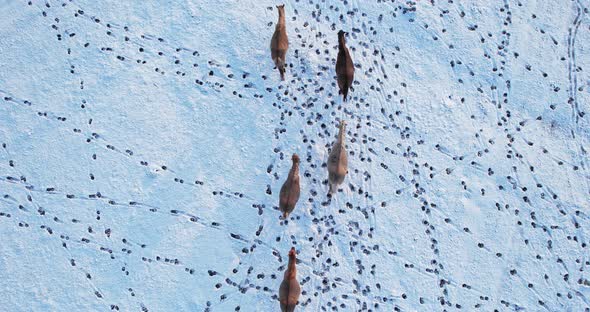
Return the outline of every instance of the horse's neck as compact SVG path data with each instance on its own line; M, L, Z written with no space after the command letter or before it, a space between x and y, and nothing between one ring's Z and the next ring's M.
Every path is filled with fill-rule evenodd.
M346 44L344 36L341 36L339 39L339 49L341 50L345 50L346 46Z
M279 18L277 23L276 28L284 28L285 26L285 18L284 14L279 13Z
M343 126L340 126L338 137L338 144L343 144L345 137L346 128L345 125L341 125Z
M296 277L296 262L295 260L290 258L287 270L285 273L285 279L295 279Z
M290 175L292 178L298 175L299 173L299 168L298 164L294 163L292 166L292 167L290 171Z

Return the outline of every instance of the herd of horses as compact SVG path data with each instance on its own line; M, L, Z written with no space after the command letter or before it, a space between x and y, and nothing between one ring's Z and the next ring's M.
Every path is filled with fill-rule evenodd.
M329 196L338 191L338 186L342 184L348 171L348 165L347 152L345 146L346 123L343 119L339 125L339 136L332 146L327 165L328 170ZM296 276L296 251L294 247L288 252L289 259L288 266L279 290L279 299L282 312L290 312L294 311L301 293L301 288ZM277 5L279 16L270 44L272 60L279 71L281 80L285 80L286 66L286 56L289 45L286 27L284 5ZM281 188L279 196L279 207L285 220L294 209L300 196L300 186L299 169L300 159L297 154L292 154L292 165L287 178ZM338 54L336 62L336 71L339 93L343 95L343 101L347 100L348 93L354 79L354 65L347 47L345 37L346 33L340 29L338 33Z

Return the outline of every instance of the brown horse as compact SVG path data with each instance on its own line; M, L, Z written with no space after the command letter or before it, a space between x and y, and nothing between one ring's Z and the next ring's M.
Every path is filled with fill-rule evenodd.
M285 220L294 209L300 195L300 191L299 164L300 160L298 154L293 154L292 159L292 166L286 181L285 181L280 190L279 207L283 214Z
M343 182L348 171L348 166L347 153L345 143L346 122L342 120L339 126L339 132L337 141L335 141L332 147L329 157L327 167L328 165L329 181L329 194L336 192L339 185Z
M293 312L298 302L299 297L301 293L301 289L299 283L296 278L296 251L294 247L289 251L289 260L287 269L284 274L284 278L280 286L279 293L279 297L281 309L282 312Z
M352 60L348 48L346 47L345 34L341 29L338 33L339 50L336 63L336 69L338 85L340 90L340 93L343 94L343 100L346 101L349 89L353 83L354 77L354 65Z
M286 55L289 45L287 36L285 19L284 4L276 6L278 10L279 14L279 18L275 28L275 31L272 37L270 46L271 50L271 57L279 71L281 76L281 80L285 80L284 76L285 74L285 67Z

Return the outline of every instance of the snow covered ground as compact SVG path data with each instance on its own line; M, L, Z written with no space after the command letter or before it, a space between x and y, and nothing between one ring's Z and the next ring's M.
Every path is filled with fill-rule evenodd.
M303 290L298 311L590 311L590 39L590 3L586 0L459 0L373 1L285 0L290 47L286 82L281 82L270 58L269 44L277 18L276 2L264 0L174 1L0 0L0 311L278 311L277 295L290 247L298 249L298 277ZM348 121L349 174L337 195L328 200L326 159L340 119ZM357 70L351 100L345 104L338 96L334 69L339 29L349 32L348 43ZM279 220L278 192L289 171L292 152L301 155L302 196L288 223Z

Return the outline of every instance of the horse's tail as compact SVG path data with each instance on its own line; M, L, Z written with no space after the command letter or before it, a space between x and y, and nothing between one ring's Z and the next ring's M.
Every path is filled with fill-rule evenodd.
M281 80L285 80L285 67L284 60L280 57L278 57L276 61L277 66L280 73L281 79Z
M343 101L346 102L347 100L348 93L349 89L349 88L346 84L346 87L345 85L342 91L343 97Z

